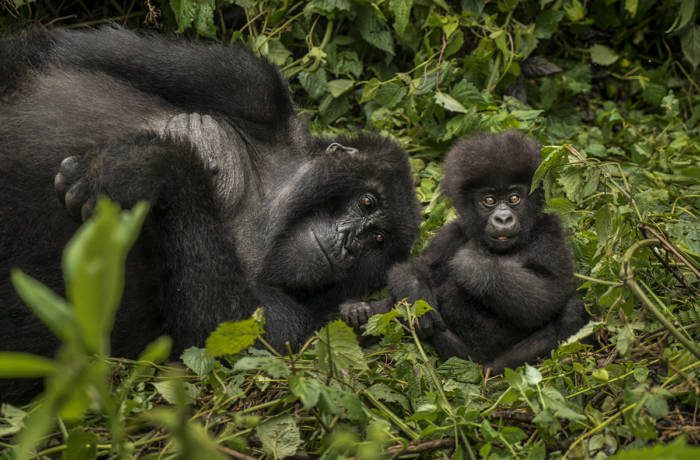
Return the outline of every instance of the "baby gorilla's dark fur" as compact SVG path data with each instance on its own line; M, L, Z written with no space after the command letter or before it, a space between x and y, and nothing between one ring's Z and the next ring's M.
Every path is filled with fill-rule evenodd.
M475 360L498 372L541 357L584 325L587 319L582 303L576 296L571 255L558 218L543 212L542 190L538 189L529 195L531 179L540 161L539 148L536 142L517 132L508 132L498 135L483 135L460 140L447 155L444 167L446 174L443 187L457 209L458 219L444 227L419 257L394 267L388 275L392 301L407 298L410 303L423 298L438 310L424 317L418 327L432 340L441 357L458 356ZM387 308L388 302L343 305L344 316L357 325L367 314Z

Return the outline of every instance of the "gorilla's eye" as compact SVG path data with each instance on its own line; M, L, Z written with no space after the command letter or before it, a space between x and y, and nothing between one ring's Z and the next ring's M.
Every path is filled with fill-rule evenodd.
M514 205L516 205L520 203L521 199L518 193L511 193L508 197L508 203Z
M486 195L483 199L482 201L485 206L490 207L494 206L496 203L496 198L490 195Z
M376 242L380 244L384 242L385 241L385 237L384 234L380 233L375 233L374 238Z
M366 210L371 210L375 205L375 199L372 195L368 194L365 194L361 196L359 200L359 204Z

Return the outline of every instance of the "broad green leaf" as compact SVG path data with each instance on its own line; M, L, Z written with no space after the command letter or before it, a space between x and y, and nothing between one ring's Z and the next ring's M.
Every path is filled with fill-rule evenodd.
M258 370L262 370L264 371L273 378L285 378L290 374L290 370L285 361L280 358L273 356L247 356L238 360L234 365L234 370L239 371Z
M98 437L94 434L95 433L76 430L70 432L66 441L66 450L63 451L62 456L62 460L90 460L96 458Z
M609 458L612 460L658 460L662 459L673 460L695 460L700 457L700 447L686 445L685 437L679 437L669 444L661 443L647 447L627 449L617 455Z
M378 15L369 7L359 7L355 22L361 37L369 44L394 56L394 41L391 33L385 23L381 21Z
M675 31L683 29L690 21L693 17L696 7L696 0L681 0L681 6L678 14L674 22L671 26L665 33L670 33Z
M392 389L387 385L383 383L376 383L365 390L375 398L379 400L391 403L397 403L407 410L409 409L409 401L404 395Z
M681 36L681 46L683 54L690 64L692 65L693 69L697 68L700 63L700 26L696 25L684 32Z
M327 85L328 90L333 97L336 98L340 96L351 89L354 85L354 81L347 79L340 79L336 80L329 81Z
M365 327L365 332L362 334L368 336L378 336L387 333L390 327L394 324L393 320L402 316L397 309L393 309L390 311L383 314L374 315L370 317Z
M148 344L146 348L141 353L138 358L138 361L153 363L158 363L164 361L169 357L172 344L170 337L162 336Z
M295 454L302 444L299 428L293 418L289 415L281 415L270 419L259 425L256 429L256 433L261 442L266 453L276 458L282 458L291 456Z
M589 52L591 57L592 62L599 65L606 66L612 65L614 63L620 58L613 50L608 47L604 45L596 44L589 48Z
M0 378L29 378L46 377L56 372L59 368L55 362L47 358L27 353L13 352L0 352Z
M321 388L321 396L319 400L319 406L323 412L339 416L345 419L352 421L362 422L366 421L366 415L363 409L362 403L357 394L348 391L342 390L332 387L324 387Z
M305 10L307 12L316 12L321 13L325 16L332 18L335 18L338 13L351 11L352 5L351 0L312 0L306 5Z
M169 403L176 405L182 402L186 404L192 404L194 400L198 397L199 390L196 386L178 379L171 379L152 383L160 395ZM184 397L184 401L179 400Z
M210 334L206 341L206 350L209 355L213 357L217 357L237 354L252 346L264 333L264 320L259 312L263 311L259 308L253 316L253 317L239 321L231 322L226 322L219 325L215 331Z
M398 35L403 35L409 23L411 10L413 5L413 0L389 0L389 9L392 13L394 17L394 28Z
M73 311L66 301L38 281L14 268L11 273L12 284L19 295L37 317L65 344L78 345L78 328L75 316Z
M631 17L635 17L638 9L638 4L639 0L625 0L625 10L629 13Z
M467 383L477 383L481 381L482 375L481 366L471 361L467 361L463 359L455 357L451 357L441 364L436 370L444 378L451 378L457 381Z
M438 91L435 95L435 102L439 105L452 112L461 113L467 113L467 109L458 101L451 96L447 94Z
M67 296L74 308L74 312L82 340L89 352L95 352L107 356L109 348L109 336L121 297L124 283L124 266L127 254L137 237L148 210L147 203L139 203L130 211L121 212L118 206L107 199L103 198L98 201L95 215L79 229L65 248L63 258L63 270L66 283Z
M180 358L187 367L199 376L205 376L210 374L214 368L215 360L209 355L207 353L205 349L194 347L190 347L183 352Z
M325 71L321 70L318 70L314 72L304 71L299 74L298 79L302 86L313 99L318 99L326 93L327 89L327 79Z
M175 18L178 25L178 32L182 33L189 27L194 26L194 28L199 35L211 38L216 38L216 28L214 24L214 18L215 0L170 0L170 7L175 14Z
M542 149L542 154L544 157L533 176L530 193L539 187L541 182L544 177L552 168L561 163L561 161L564 157L567 151L563 146L544 146Z
M322 385L318 380L297 374L293 374L288 379L290 391L301 400L305 410L309 410L318 403L321 391Z
M321 371L327 373L333 373L342 369L351 370L365 370L368 368L366 359L358 343L356 335L350 327L340 320L337 320L330 323L317 332L318 341L316 343L314 348L317 358L317 363Z
M27 416L27 412L11 405L7 404L2 404L0 407L0 415L5 423L0 424L0 438L8 437L20 431L23 426L23 421Z

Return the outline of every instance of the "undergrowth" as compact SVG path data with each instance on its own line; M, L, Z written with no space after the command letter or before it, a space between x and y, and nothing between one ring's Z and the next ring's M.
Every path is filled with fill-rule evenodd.
M23 408L1 406L0 447L6 456L50 458L256 458L382 458L390 456L437 458L697 458L700 439L700 301L700 225L700 100L697 68L700 61L700 28L695 0L502 0L496 1L360 0L264 1L234 0L110 1L97 6L79 1L3 2L0 27L13 28L34 21L80 27L110 22L244 45L280 66L314 131L333 133L363 128L393 136L409 151L423 213L418 253L435 231L455 213L440 191L442 156L456 138L475 132L519 129L536 136L543 145L543 164L535 177L544 185L549 209L562 217L575 251L581 295L593 321L579 336L593 337L594 346L573 339L536 366L524 366L496 377L483 375L480 365L454 358L441 363L408 325L426 306L399 304L393 312L373 319L368 331L381 337L380 343L363 351L349 327L335 321L317 333L300 352L247 349L265 325L262 317L224 326L214 334L247 336L251 341L215 341L206 349L188 349L179 363L163 364L170 345L164 337L148 348L139 361L110 358L105 344L120 282L120 265L144 211L121 215L107 203L65 253L69 302L59 299L17 271L12 277L26 301L65 343L54 360L0 352L0 375L46 376L49 387L42 401ZM114 277L102 288L113 294L107 302L92 296L79 264L104 255ZM80 327L94 314L102 328ZM119 244L109 243L113 231L122 236Z

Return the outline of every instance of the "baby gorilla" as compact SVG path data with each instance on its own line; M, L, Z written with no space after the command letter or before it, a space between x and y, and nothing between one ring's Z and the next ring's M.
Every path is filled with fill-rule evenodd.
M390 299L370 304L364 302L342 305L343 317L356 327L370 314L384 311L396 301L406 297L410 303L423 298L437 310L423 316L418 325L421 332L430 338L442 359L454 356L472 359L499 373L505 368L532 361L555 348L559 340L569 337L588 321L582 303L576 296L571 254L558 218L543 212L542 189L529 193L533 174L540 162L539 145L519 132L507 132L499 135L483 135L459 140L447 155L444 166L446 173L443 185L446 194L452 199L459 218L444 227L420 256L394 267L389 274Z

